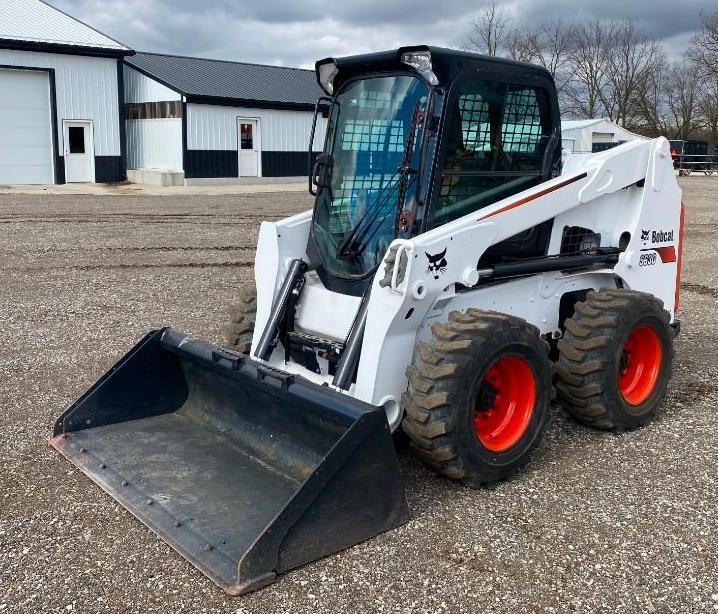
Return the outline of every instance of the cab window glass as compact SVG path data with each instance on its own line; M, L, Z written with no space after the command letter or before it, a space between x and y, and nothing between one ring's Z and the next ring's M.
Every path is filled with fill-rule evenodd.
M452 101L446 120L446 152L437 203L430 222L432 228L487 206L538 183L542 180L545 153L551 134L549 98L542 89L530 86L475 79L469 79L460 83Z

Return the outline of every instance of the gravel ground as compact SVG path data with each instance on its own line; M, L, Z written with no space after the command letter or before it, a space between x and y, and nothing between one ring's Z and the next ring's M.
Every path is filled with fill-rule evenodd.
M669 395L656 421L642 430L618 436L589 430L570 420L558 406L546 439L528 470L494 490L473 491L431 474L407 453L400 458L413 518L408 525L281 577L274 585L245 597L228 597L46 445L54 418L148 329L168 324L215 342L237 286L251 280L253 252L260 219L276 219L311 205L305 194L122 196L22 194L0 194L0 339L0 612L415 612L709 612L718 610L718 382L716 303L718 299L718 179L691 176L682 180L688 212L682 307L683 331L677 342L676 367Z

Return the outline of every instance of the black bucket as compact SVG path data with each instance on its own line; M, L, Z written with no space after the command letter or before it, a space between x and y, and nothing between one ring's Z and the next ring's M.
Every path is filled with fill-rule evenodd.
M333 390L287 374L168 328L150 333L57 420L51 444L106 491L226 591L235 594L251 591L272 582L277 574L348 547L408 521L408 510L385 411Z

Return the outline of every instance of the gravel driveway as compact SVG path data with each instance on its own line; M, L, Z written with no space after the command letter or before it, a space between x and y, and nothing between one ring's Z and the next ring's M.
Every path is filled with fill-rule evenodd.
M718 326L718 179L693 176L681 179L688 211L682 300L683 331L677 342L676 366L669 396L656 421L642 430L618 436L590 430L571 421L558 406L543 446L525 472L494 490L472 491L431 474L407 453L400 458L413 519L404 527L285 575L270 587L245 597L228 597L52 450L46 442L55 417L149 329L168 324L215 342L236 288L252 279L253 252L260 220L277 219L312 205L302 193L265 193L253 195L98 195L0 194L0 563L0 612L348 612L710 612L718 610Z

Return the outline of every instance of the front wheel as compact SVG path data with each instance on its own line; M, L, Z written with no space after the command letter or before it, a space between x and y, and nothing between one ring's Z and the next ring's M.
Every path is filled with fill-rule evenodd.
M433 324L431 341L417 343L412 364L407 370L408 388L402 399L406 416L401 424L418 456L439 473L475 487L507 478L528 461L531 453L538 444L548 423L550 402L552 398L551 367L548 357L548 345L540 338L538 329L521 319L504 314L470 309L465 312L452 312L447 323Z

